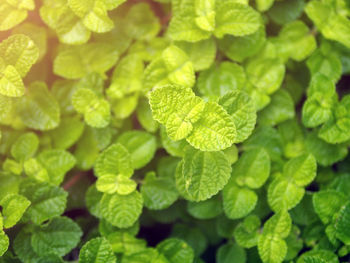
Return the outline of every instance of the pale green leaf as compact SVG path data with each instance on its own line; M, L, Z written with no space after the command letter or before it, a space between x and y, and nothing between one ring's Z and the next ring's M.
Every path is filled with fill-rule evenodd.
M212 102L206 103L201 117L193 126L193 131L186 139L192 146L198 149L205 151L216 151L223 150L231 146L235 141L237 136L237 132L234 121L228 113L221 106L216 103Z
M255 126L257 115L256 117L256 112L254 103L250 97L246 93L239 91L234 91L227 94L219 99L219 103L233 119L237 132L237 137L235 143L241 142L248 138L251 134Z
M258 246L259 255L264 263L282 263L287 253L287 246L286 242L282 239L271 234L264 234L259 237Z
M238 3L225 1L219 1L216 5L216 25L214 33L215 37L221 38L225 35L228 34L236 36L243 36L251 34L257 31L262 24L262 20L259 13L252 8L250 6Z
M109 174L104 174L98 178L96 184L96 186L97 190L105 193L112 194L116 192L121 195L127 195L131 193L136 190L137 184L131 179L121 174L117 175Z
M4 227L7 228L13 227L22 217L24 213L29 206L31 202L28 199L21 195L15 194L11 194L4 196L6 197L2 199L0 203L2 207L3 223Z
M99 177L105 174L122 174L125 176L130 177L133 173L131 158L130 154L124 146L118 143L119 144L114 144L109 147L101 153L95 163L94 171L96 176Z
M31 40L28 36L21 34L15 34L6 39L0 43L0 56L3 60L6 65L10 65L14 67L17 71L21 77L26 76L32 66L37 60L39 56L39 49L35 44L33 40Z

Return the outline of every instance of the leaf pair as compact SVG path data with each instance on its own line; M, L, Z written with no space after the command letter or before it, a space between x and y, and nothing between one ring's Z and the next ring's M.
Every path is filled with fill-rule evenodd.
M328 143L335 144L343 143L350 139L349 130L350 132L350 112L349 108L350 102L350 96L344 96L339 103L338 100L333 81L324 75L320 74L315 74L312 79L308 91L308 98L303 106L303 123L308 127L316 127L323 124L318 133L319 137Z
M235 2L219 1L212 0L208 1L202 0L188 0L184 1L176 1L173 3L174 9L174 16L170 23L168 33L171 38L177 41L182 41L195 42L209 38L213 33L217 38L221 38L225 35L228 34L236 36L242 36L252 34L258 30L262 23L259 13L246 4L239 3Z
M183 87L171 85L156 88L150 95L150 103L154 119L166 126L167 133L171 139L176 140L186 139L193 147L203 150L212 151L222 150L231 146L235 139L236 135L236 129L233 121L225 110L217 103L211 102L206 103L194 94L191 89Z
M314 180L316 173L316 167L317 169L316 161L313 155L309 154L304 154L288 161L284 166L282 175L277 175L269 186L268 191L268 202L273 211L277 212L285 210L289 210L297 205L302 199L304 195L305 191L304 187Z
M233 165L231 178L229 182L225 187L223 191L223 206L226 216L231 219L236 219L245 217L254 209L258 200L258 195L251 189L259 189L266 181L270 173L270 158L267 152L262 148L258 148L243 153L237 163Z
M24 78L29 71L31 67L37 60L39 55L39 51L36 45L30 38L25 35L21 34L15 34L4 40L0 44L0 94L4 96L11 97L19 97L24 95L25 89L22 78Z
M0 5L0 31L5 31L10 29L14 27L19 24L27 18L28 12L29 11L34 10L35 6L35 1L31 0L18 1L4 0Z

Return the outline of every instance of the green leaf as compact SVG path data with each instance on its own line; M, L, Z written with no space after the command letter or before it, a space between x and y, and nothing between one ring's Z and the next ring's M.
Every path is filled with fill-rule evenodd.
M271 8L272 5L273 7L274 1L275 0L255 0L257 7L257 9L261 12L267 11L267 10Z
M144 64L140 56L134 55L128 55L121 60L115 68L113 72L111 83L109 87L106 92L109 98L118 99L124 98L123 97L128 94L132 94L134 92L141 91L142 87L142 80L144 68Z
M93 127L100 128L104 128L109 124L110 120L110 105L106 100L98 98L98 97L92 90L84 88L80 88L75 91L72 97L72 104L76 110L80 113L84 115L85 122L89 125Z
M228 218L233 219L237 219L242 218L248 215L255 208L258 198L257 194L253 191L245 187L241 187L237 185L231 181L225 187L223 191L223 208L225 213Z
M100 218L102 217L101 212L101 208L100 204L101 198L102 200L103 193L99 192L96 187L96 184L92 184L87 190L85 196L85 201L88 211L93 215Z
M73 168L76 164L76 160L73 155L66 151L57 149L58 150L46 150L40 153L37 158L43 167L47 170L49 178L51 183L58 185L62 183L67 172Z
M140 131L129 131L124 133L118 137L117 142L124 146L130 154L133 169L139 169L143 167L149 163L153 159L155 152L157 148L156 138L152 135L146 132Z
M11 66L15 69L22 78L26 76L32 66L37 60L39 56L39 49L35 44L33 40L31 40L28 36L21 34L15 34L4 40L0 44L0 58L3 58L4 65ZM17 97L23 95L23 90L18 92L14 91L13 96ZM6 94L1 93L5 96Z
M116 262L116 258L112 250L112 248L108 241L104 238L98 237L93 239L92 239L85 243L83 247L81 248L79 256L79 262L82 263L114 263Z
M176 45L184 51L185 51L193 65L194 70L197 71L201 71L207 69L211 66L215 59L216 51L216 44L213 38L210 38L205 40L193 43L186 42L182 41L183 42L177 42Z
M234 123L232 119L228 114L221 106L216 103L212 102L206 103L201 117L193 126L193 131L186 139L192 146L203 151L216 151L223 150L231 146L235 142L237 135L237 131Z
M41 82L33 82L29 87L28 91L25 96L22 97L17 105L18 114L22 121L26 126L30 128L44 131L49 130L56 128L59 124L60 120L60 111L58 103L49 91L45 83Z
M136 113L137 113L137 118L140 123L145 130L151 133L154 133L159 127L159 126L158 122L154 120L152 116L152 112L150 106L147 99L141 99L139 102Z
M238 185L243 186L245 185L249 187L254 189L259 188L265 183L269 176L271 163L270 158L267 152L262 148L257 148L245 152L241 155L237 163L233 166L232 177Z
M272 234L276 237L285 238L289 235L291 229L292 223L291 217L290 216L285 210L275 214L266 221L264 225L263 234Z
M2 207L3 223L4 227L6 228L10 228L14 226L21 218L31 203L28 199L21 195L15 194L8 194L10 195L6 195L3 199L2 198L0 203Z
M103 217L110 223L115 226L122 228L126 228L132 226L136 221L140 215L142 211L143 204L143 200L142 196L137 190L127 195L121 195L117 193L111 194L104 194L101 200L101 212Z
M71 219L67 217L58 217L51 220L48 224L43 226L37 227L31 238L31 242L33 249L38 255L42 256L46 255L55 254L60 256L64 256L78 244L82 235L82 232L78 224Z
M232 244L228 243L219 247L217 251L216 258L216 262L221 263L237 262L238 263L245 263L247 259L246 253L244 249L240 247L236 244Z
M26 133L22 135L21 135L12 146L11 149L11 153L14 158L18 161L23 161L28 159L33 156L36 152L39 144L39 140L37 136L33 133Z
M337 105L334 110L333 115L322 127L319 132L318 136L322 139L329 143L335 144L336 143L342 143L348 141L350 138L349 131L350 133L350 96L348 94L342 98L341 102Z
M182 8L174 9L174 14L170 22L168 30L168 34L173 40L178 41L196 42L207 39L211 36L211 32L201 29L196 22L196 18L195 1L184 1L182 4ZM200 17L198 21L201 26L206 29L210 29L210 26L213 26L212 18L215 14L211 11L209 11L209 16L211 21L207 21L205 25L205 14L204 17L204 21L200 21ZM200 12L199 8L197 12Z
M101 153L98 157L95 163L94 170L95 176L99 177L105 174L122 174L125 176L130 177L133 173L130 154L124 146L118 143L110 146Z
M308 16L315 24L322 33L324 37L333 40L338 41L350 49L350 23L349 19L336 12L332 6L326 3L321 2L313 0L308 3L305 8L305 11Z
M347 155L348 154L348 150L346 146L341 144L329 144L327 143L323 140L319 138L318 137L316 132L314 132L307 135L306 140L306 147L309 152L314 156L319 164L323 166L328 166L333 164L344 159Z
M187 205L187 210L190 215L197 219L211 219L216 217L220 215L223 211L222 204L221 205L220 195L216 195L211 198L204 201L198 202L188 202Z
M161 56L156 58L149 64L145 70L144 75L144 90L148 91L157 87L163 86L167 84L171 84L178 85L185 87L190 88L195 84L195 78L193 66L188 56L185 52L175 45L171 45L162 52Z
M335 90L335 86L333 82L329 78L322 74L319 73L312 76L311 82L308 91L308 97L306 101L303 106L302 112L302 116L303 124L307 127L315 127L326 122L331 118L333 109L337 100L337 96Z
M113 22L108 16L106 7L104 1L98 1L96 0L92 1L82 2L75 0L69 0L68 2L69 6L75 14L81 18L84 25L89 29L94 32L102 33L110 31L114 26ZM119 1L118 5L121 2Z
M0 94L9 97L19 97L23 95L25 91L25 88L23 83L21 77L15 67L11 65L9 65L1 72L0 85Z
M8 236L6 235L4 231L1 230L0 233L0 256L1 256L8 250L9 244L10 243L9 240Z
M283 152L283 143L281 135L274 128L270 127L262 127L264 128L260 128L256 129L252 136L247 139L244 144L244 148L245 150L249 150L255 148L264 148L269 154L272 161L277 162L275 161L280 161L281 156Z
M341 193L330 189L331 190L326 190L320 191L314 194L312 198L313 206L315 211L321 220L324 224L328 224L332 221L333 217L336 213L340 211L341 208L347 200L344 194Z
M195 12L195 16L196 14L195 21L196 25L202 30L212 32L215 28L215 14L216 16L215 9L215 1L213 0L206 1L202 0L198 0L194 2Z
M167 260L171 263L189 263L193 262L194 258L194 254L193 249L189 246L183 241L179 239L175 238L168 238L163 241L157 245L156 249L162 254L164 255Z
M229 62L223 62L218 66L214 65L209 69L200 73L198 78L197 87L199 92L204 96L209 99L216 100L222 96L226 95L228 93L243 89L246 82L246 77L243 68L237 64Z
M317 49L308 59L306 63L311 73L311 75L316 75L314 74L320 73L324 75L330 79L335 82L336 81L340 78L342 70L342 67L341 62L337 54L331 50L328 50L324 52L320 49Z
M79 118L75 117L67 117L63 119L62 119L59 126L56 129L49 131L50 138L51 137L54 148L59 149L67 149L76 144L79 139L82 135L84 130L84 124Z
M197 202L205 200L218 193L227 183L231 172L231 168L229 163L223 152L202 152L189 147L186 151L184 156L182 173L185 185L183 185L188 196Z
M29 10L33 10L35 6L34 1L30 0L28 0L26 4L21 7L17 1L11 3L11 1L3 1L0 6L0 31L6 31L14 27L19 24L27 18L27 11Z
M144 200L144 205L149 209L156 210L160 210L168 208L171 205L177 200L179 194L176 188L174 180L171 178L160 176L156 177L155 173L150 172L146 176L140 190Z
M304 4L304 0L291 0L289 1L275 1L274 5L271 7L267 14L271 19L274 22L280 25L286 24L291 22L297 19L303 13L305 2Z
M78 16L76 16L72 10L66 6L58 8L60 7L44 5L40 10L40 14L43 19L50 27L55 29L59 39L61 43L72 45L78 45L86 43L90 38L91 34L90 30L86 27ZM47 20L51 20L53 17L57 17L57 21L55 21L55 26L51 25ZM51 18L47 18L48 15ZM45 1L46 3L49 1Z
M130 37L134 39L144 39L149 40L154 38L158 34L161 29L159 18L155 15L151 9L149 4L144 3L140 3L132 6L128 12L125 19L126 19L125 30Z
M259 255L264 263L281 263L284 259L287 253L287 246L286 242L282 239L271 234L264 234L259 237L258 246Z
M117 231L108 235L107 238L112 247L113 252L118 253L122 253L126 256L141 252L145 250L146 248L146 244L145 240L139 239L135 237L129 233L127 232Z
M245 218L243 222L239 223L235 228L234 233L234 237L238 245L245 248L251 248L257 245L258 240L259 236L259 228L261 223L259 218L258 217L254 215L250 215Z
M312 154L305 154L298 157L292 159L287 162L284 167L283 172L284 176L293 180L296 185L304 187L305 186L312 182L316 175L316 169L317 167L316 160Z
M67 79L78 79L83 77L89 73L95 72L104 75L105 72L110 69L114 66L118 59L120 54L111 43L99 42L93 42L78 46L71 46L63 48L58 54L54 60L53 69L54 73L58 75Z
M268 202L272 210L278 212L282 210L289 210L295 207L302 199L305 193L305 189L296 185L291 179L284 179L286 178L281 179L277 178L269 185L268 190Z
M261 111L259 115L259 121L261 125L275 126L276 125L294 117L295 115L294 103L292 98L287 91L281 89L272 95L270 104Z
M27 198L31 203L30 207L27 209L26 213L32 221L36 224L40 224L45 221L52 218L56 217L60 215L64 212L66 205L68 193L59 187L50 185L46 183L40 183L33 180L25 181L21 184L20 194Z
M239 37L235 37L230 35L226 35L223 39L219 39L219 48L226 56L232 60L239 62L243 62L247 58L251 57L259 52L262 48L264 44L266 39L265 34L265 29L262 25L255 33L244 36Z
M239 91L234 91L227 94L219 99L219 103L233 119L237 132L237 137L235 143L241 142L248 138L251 134L255 126L256 120L256 112L254 103L251 99L246 93Z
M260 14L252 8L250 6L238 3L222 1L219 1L216 5L216 27L214 33L215 37L222 38L224 35L228 34L236 36L242 36L251 34L257 31L262 24L262 22Z
M276 58L268 58L264 59L253 59L247 63L246 68L247 79L256 87L258 91L268 94L268 95L273 93L278 90L284 78L285 72L285 68L284 64L282 64L280 60Z
M277 47L278 51L280 57L286 59L290 58L296 61L301 61L308 57L316 48L316 41L314 36L310 32L309 28L300 20L297 20L292 22L285 25L279 33L278 37L275 39L273 39L273 43L275 43Z
M127 195L131 193L136 190L137 184L131 179L121 174L117 175L109 174L104 174L98 178L96 184L98 191L110 194L112 194L116 192L121 195Z
M302 254L299 258L297 262L298 263L307 263L310 257L311 258L314 260L318 260L321 259L321 263L323 261L331 263L339 263L339 261L338 256L331 251L330 250L322 249L316 249L309 251ZM319 261L316 261L316 263L319 263Z
M338 217L336 220L335 225L336 237L344 243L344 244L349 245L350 243L350 232L348 227L350 222L350 204L348 201L344 206L344 203L343 203Z
M168 85L155 89L150 95L150 101L153 117L155 119L166 126L168 136L175 141L185 138L192 132L193 126L200 118L205 106L203 100L198 97L189 89L183 87L170 85Z

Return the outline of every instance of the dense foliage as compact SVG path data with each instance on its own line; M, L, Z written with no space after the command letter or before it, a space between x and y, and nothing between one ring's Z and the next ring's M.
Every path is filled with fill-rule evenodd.
M349 262L350 258L350 113L350 37L350 0L250 0L135 0L0 0L0 263L46 263L67 262L92 263L176 263L209 262L228 263L261 262L330 263Z

